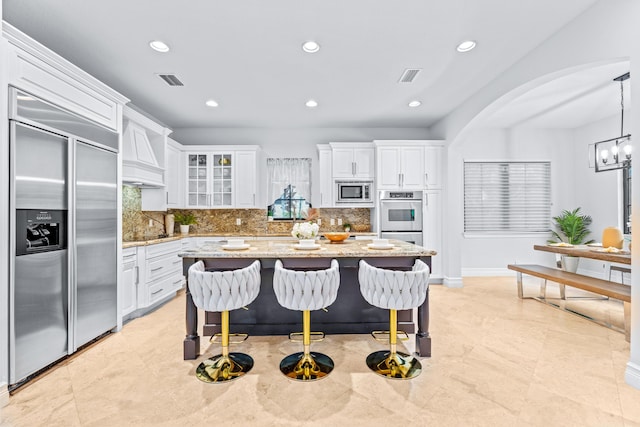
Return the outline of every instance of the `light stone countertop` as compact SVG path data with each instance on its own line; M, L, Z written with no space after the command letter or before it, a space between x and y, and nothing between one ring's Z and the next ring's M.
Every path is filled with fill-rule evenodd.
M350 240L340 243L332 243L326 240L318 240L318 249L297 249L297 240L249 240L245 242L250 247L242 250L227 250L224 243L208 243L196 249L191 249L180 252L179 256L186 258L316 258L325 258L334 257L338 258L361 257L384 257L431 256L438 255L436 251L424 248L407 242L396 240L389 240L394 246L390 249L373 249L368 246L371 242L367 240Z
M174 241L184 239L182 238L201 237L236 237L248 239L250 242L252 238L266 238L271 237L276 238L287 237L291 237L291 234L276 234L272 233L268 234L258 234L254 233L250 234L234 233L217 233L213 234L209 233L205 234L197 233L192 233L188 234L176 234L172 236L163 238L156 238L134 241L125 241L121 244L123 249L134 247L145 246ZM377 233L373 232L351 232L350 236L369 236L373 237L377 236Z

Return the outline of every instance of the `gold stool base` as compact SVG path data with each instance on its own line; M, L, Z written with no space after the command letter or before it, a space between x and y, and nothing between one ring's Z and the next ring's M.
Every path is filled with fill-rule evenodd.
M208 383L221 382L225 382L233 380L242 376L251 370L254 364L252 357L243 353L229 353L228 357L225 357L220 354L206 360L201 363L196 369L196 377L200 380Z
M316 352L310 352L308 356L303 352L298 352L285 357L280 364L280 369L282 373L290 379L302 381L312 381L321 379L327 376L333 370L334 366L333 360L328 356L324 354Z
M398 379L410 379L418 376L421 372L421 363L414 357L404 353L398 352L392 354L389 350L382 350L370 354L366 360L367 366L376 373L387 378Z

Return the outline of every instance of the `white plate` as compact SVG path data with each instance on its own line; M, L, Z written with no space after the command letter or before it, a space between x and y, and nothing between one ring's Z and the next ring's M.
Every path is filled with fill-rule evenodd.
M562 242L558 243L548 243L548 246L559 247L565 247L570 248L574 246L574 245L566 243L567 242Z
M222 244L222 249L230 251L235 251L248 249L250 246L250 244L245 244L237 246L231 246L227 244L223 245Z
M320 248L321 246L320 244L306 245L294 244L293 247L298 250L315 250Z
M366 245L371 249L386 250L394 248L396 246L393 244L379 245L371 243L371 244Z
M587 246L592 247L602 247L602 243L589 243L591 244L587 244Z

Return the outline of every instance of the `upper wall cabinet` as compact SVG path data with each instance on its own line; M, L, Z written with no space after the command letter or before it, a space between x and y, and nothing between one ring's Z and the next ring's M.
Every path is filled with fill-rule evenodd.
M441 185L440 168L442 156L442 141L404 141L374 141L376 149L376 178L377 188L381 190L392 190L396 189L409 190L421 190L429 188L436 188ZM430 167L427 172L427 163Z
M374 161L375 151L372 143L358 143L334 142L329 144L332 151L332 177L338 179L354 179L373 180L375 175L374 168L375 164Z
M166 207L173 209L183 208L185 206L184 187L184 183L183 179L184 173L184 162L180 144L168 137L167 139L165 166L165 173Z
M376 148L377 165L376 169L377 173L377 188L381 190L390 189L396 189L419 190L424 188L424 150L423 146L417 145L409 145L405 146L397 145L378 145L377 143Z
M319 196L314 197L314 206L321 207L334 207L333 192L332 163L332 152L330 144L318 144L317 147L319 159Z
M222 146L184 146L184 154L186 171L186 208L231 208L235 207L248 208L258 207L259 203L257 191L258 163L257 159L259 147L255 146L244 146L242 150L237 150L238 147Z
M234 176L235 186L235 208L252 208L257 207L259 202L258 198L257 183L257 153L254 149L253 151L235 151L235 158Z
M128 99L45 47L24 34L6 22L2 22L3 35L8 42L8 56L7 79L9 84L22 90L115 131L121 131L121 122L122 106L127 103Z
M439 141L428 144L424 149L425 157L424 163L425 167L425 173L426 189L442 189L442 173L443 175L442 167L445 163L444 154L444 142Z

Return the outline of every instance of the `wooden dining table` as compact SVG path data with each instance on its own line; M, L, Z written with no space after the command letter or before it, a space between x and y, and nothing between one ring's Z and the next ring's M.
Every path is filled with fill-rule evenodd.
M583 258L587 258L622 264L631 265L631 254L627 251L622 251L617 253L613 252L608 252L603 248L584 245L564 246L542 245L534 245L534 249L536 250Z

